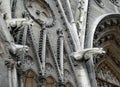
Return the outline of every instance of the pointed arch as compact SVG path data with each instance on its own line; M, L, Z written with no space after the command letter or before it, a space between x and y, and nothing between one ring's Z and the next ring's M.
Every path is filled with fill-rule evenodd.
M66 87L73 87L73 85L69 82L67 82L65 86Z
M97 70L96 74L96 78L98 86L98 87L105 86L115 87L119 87L120 86L120 82L117 76L116 77L116 72L113 71L115 70L111 68L109 64L102 62L101 65L98 65L101 67L97 68L96 72Z
M51 76L49 76L48 78L47 76L46 87L56 87L56 83L55 79Z
M95 70L96 74L96 78L98 87L110 87L108 86L113 87L119 87L120 85L120 76L117 74L120 74L120 70L118 62L119 63L120 63L120 59L119 54L120 52L118 48L120 47L118 41L119 43L120 38L120 34L119 36L120 30L119 24L120 22L120 15L118 14L111 14L113 15L108 15L102 18L95 27L93 31L94 31L94 33L92 32L93 37L92 38L92 43L91 47L100 47L104 48L105 51L106 49L106 54L102 55L100 55L94 56ZM111 61L113 65L111 67ZM115 68L112 67L115 66ZM119 70L116 70L117 69Z
M94 35L98 25L104 20L108 18L114 17L119 18L120 18L120 14L108 13L110 14L105 14L98 17L93 23L92 25L91 23L91 28L90 26L91 32L87 33L87 32L86 30L87 36L86 35L87 39L85 39L85 44L86 42L85 48L89 48L93 47L93 45Z
M25 78L25 82L24 87L37 87L37 82L35 78L36 78L36 75L34 71L30 70L28 70L26 75Z

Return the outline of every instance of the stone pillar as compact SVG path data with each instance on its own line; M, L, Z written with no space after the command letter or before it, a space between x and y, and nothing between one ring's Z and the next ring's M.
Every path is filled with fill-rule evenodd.
M58 86L59 87L65 87L64 81L63 83L61 80L60 81L59 79Z
M93 87L99 87L97 85L95 73L94 67L93 58L89 59L86 63L86 65L90 79L91 85Z
M11 71L11 67L8 67L8 77L9 83L9 87L12 87L12 80Z
M38 78L39 83L38 81L38 87L46 87L46 77L41 75L43 74L41 73Z
M43 32L43 37L42 50L42 74L44 77L45 72L45 68L46 58L46 41L47 33L45 28L42 29L44 29Z
M75 61L77 62L77 66L75 66L75 71L77 79L79 83L77 84L80 84L79 87L91 87L90 80L89 79L88 72L86 68L85 62L83 61Z
M16 62L13 66L12 72L12 76L13 78L12 79L13 83L13 87L18 87L17 77L16 64Z
M24 84L22 76L20 78L20 83L21 87L24 87Z
M64 44L63 34L62 30L59 30L59 39L58 37L59 41L59 44L58 42L59 46L59 52L60 64L60 68L61 78L62 84L64 81L64 60L63 56L64 52L63 54L64 50L64 46L63 42Z
M5 65L7 66L8 71L8 75L9 87L13 87L12 82L12 66L10 62L9 61L5 61Z
M9 83L9 87L18 87L17 78L16 66L16 62L12 59L7 59L5 62L6 67L7 65L8 71L8 77Z

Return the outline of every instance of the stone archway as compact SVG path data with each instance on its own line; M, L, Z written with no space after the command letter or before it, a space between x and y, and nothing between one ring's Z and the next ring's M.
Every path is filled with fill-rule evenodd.
M95 69L96 77L98 85L98 87L120 87L120 67L119 69L120 65L120 56L119 58L120 54L120 49L119 51L120 45L120 24L119 26L120 21L120 17L116 16L110 16L106 17L100 22L96 28L96 30L94 34L93 47L103 47L106 52L106 54L104 55L100 55L94 56Z
M37 83L35 79L36 74L31 70L29 70L25 78L25 87L37 87Z
M65 87L73 87L71 83L69 82L67 82Z
M52 77L50 76L47 78L46 87L56 87L55 84L55 79Z

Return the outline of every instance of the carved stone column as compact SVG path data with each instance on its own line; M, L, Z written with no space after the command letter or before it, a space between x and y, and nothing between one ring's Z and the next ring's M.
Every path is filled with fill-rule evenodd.
M12 71L13 83L13 87L18 87L17 77L16 64L17 63L14 63Z
M46 77L44 75L43 77L41 73L38 78L39 84L38 82L38 87L46 87Z
M41 55L42 59L42 73L44 76L45 72L45 68L46 58L46 42L47 34L46 29L44 24L43 29L43 37L42 50L42 57Z
M12 87L12 79L11 72L11 68L10 64L7 64L8 72L8 77L9 83L9 87Z
M64 80L64 56L63 58L64 52L64 38L62 29L58 29L57 32L58 36L57 43L57 59L59 71L59 76L58 87L65 87Z
M22 77L21 75L20 79L20 83L21 87L24 87L23 75Z
M90 60L86 62L86 65L90 79L92 87L98 87L97 84L95 75L95 71L94 67L93 58L90 59Z
M17 78L16 64L16 63L13 59L9 59L5 61L5 65L7 66L8 70L8 75L9 83L9 87L18 87Z
M63 31L59 29L57 32L59 36L58 37L58 43L57 41L58 47L57 51L58 59L58 64L60 68L60 79L62 84L64 81L64 57L63 59L64 51L64 42Z
M77 61L77 66L75 66L75 71L77 79L79 83L77 83L81 85L78 87L91 87L90 81L89 78L87 69L84 61Z
M58 87L65 87L65 83L63 81L59 80L58 85L57 83Z

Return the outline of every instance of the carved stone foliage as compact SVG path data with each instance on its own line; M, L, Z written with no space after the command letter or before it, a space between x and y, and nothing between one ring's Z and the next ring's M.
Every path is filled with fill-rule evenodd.
M69 79L71 74L70 73L69 71L65 69L64 71L64 75L65 79Z
M112 3L118 7L120 7L120 0L110 0Z
M48 73L52 73L54 70L53 66L49 63L46 63L46 72Z
M29 69L35 64L33 58L30 56L25 56L23 63L24 63L23 66L23 67L25 70Z

